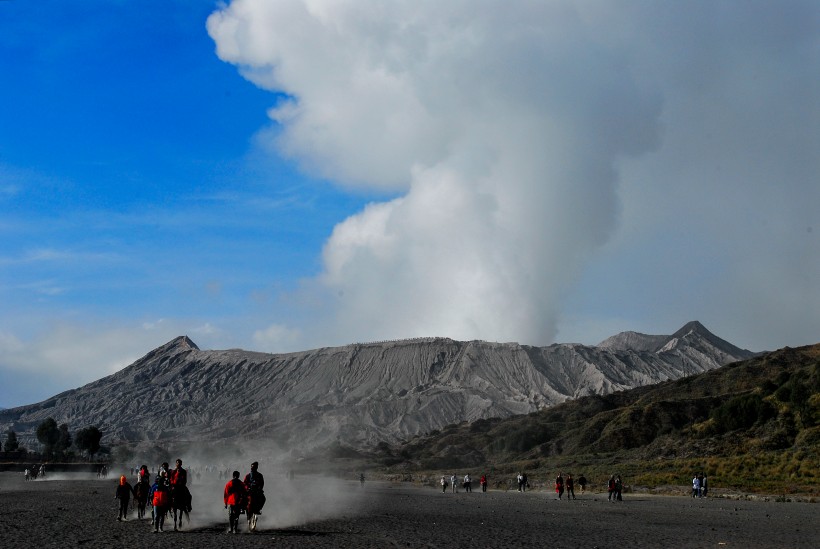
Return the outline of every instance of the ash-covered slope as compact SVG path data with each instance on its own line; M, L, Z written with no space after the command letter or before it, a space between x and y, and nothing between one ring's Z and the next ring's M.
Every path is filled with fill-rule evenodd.
M155 350L118 373L36 404L0 412L0 428L30 434L43 419L50 416L74 429L97 424L105 434L107 445L118 441L219 440L238 438L270 438L285 446L314 446L336 441L362 447L382 441L394 442L454 423L526 413L587 394L604 394L706 371L753 355L721 340L694 321L671 336L618 335L595 347L571 344L531 347L513 343L465 342L434 338L352 345L285 354L265 354L240 350L202 351L188 337L180 337Z

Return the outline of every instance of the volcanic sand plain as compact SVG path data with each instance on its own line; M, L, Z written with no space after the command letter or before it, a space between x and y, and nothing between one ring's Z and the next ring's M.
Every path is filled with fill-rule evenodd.
M783 548L820 547L820 504L804 503L625 494L622 502L609 502L605 493L578 495L574 501L557 500L555 493L539 490L524 492L496 490L453 493L404 483L346 481L313 477L266 477L267 502L256 533L248 533L244 520L239 535L227 534L227 520L222 502L223 480L198 481L190 487L194 498L191 522L176 533L169 518L162 533L154 533L149 520L137 520L131 510L128 522L117 522L116 478L97 479L92 475L53 475L44 480L25 482L21 473L0 473L0 537L5 547L189 547L193 548L322 547L346 548L385 547L591 547L692 547L737 548L778 547Z

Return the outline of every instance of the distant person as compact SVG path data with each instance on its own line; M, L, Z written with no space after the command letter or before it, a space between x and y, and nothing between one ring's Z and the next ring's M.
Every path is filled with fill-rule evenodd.
M464 475L464 485L465 492L471 492L471 477L469 473Z
M705 472L702 476L701 485L701 489L702 497L706 497L707 495L707 488L708 490L707 482L707 478Z
M452 473L450 480L453 494L458 492L457 487L458 479L456 475Z
M518 491L523 493L524 487L524 477L523 475L520 471L517 476Z
M238 532L239 516L242 510L242 506L246 498L246 491L245 484L238 479L240 475L239 471L233 471L231 480L226 483L223 494L223 502L226 509L229 509L229 526L228 533L234 534Z
M120 475L119 484L115 492L115 499L119 499L119 505L117 521L127 521L127 513L130 500L134 493L133 487L128 483L125 475Z
M528 477L525 471L523 474L523 491L525 491L530 488L530 486L528 482Z
M623 484L620 476L618 475L617 474L615 481L615 496L617 501L622 501L622 492Z
M24 472L24 475L25 481L30 481L31 473L30 469L28 468L26 468Z
M587 483L587 481L586 477L582 474L578 479L578 485L580 486L581 490L581 494L584 494Z
M703 497L704 493L704 475L702 472L698 474L699 488L699 497Z
M480 478L480 485L482 493L487 491L487 478L485 474L482 474Z
M448 485L448 480L447 482L446 476L442 476L440 480L440 482L442 489L442 493L446 493Z
M566 491L568 500L571 498L574 500L575 499L574 488L574 480L570 472L565 480Z
M149 499L153 505L152 516L152 524L155 532L162 532L166 515L170 509L171 503L170 487L167 478L167 470L161 470L149 492Z
M615 475L611 475L610 479L609 479L607 488L608 490L608 500L611 501L616 501L612 498L615 496Z
M692 482L692 497L694 498L699 497L700 493L700 480L697 474L693 477Z
M360 486L363 487L364 487L365 481L365 477L364 473L361 473L360 476L359 481L360 479Z
M555 490L558 495L558 499L561 500L565 490L564 481L563 477L561 472L559 472L555 480Z

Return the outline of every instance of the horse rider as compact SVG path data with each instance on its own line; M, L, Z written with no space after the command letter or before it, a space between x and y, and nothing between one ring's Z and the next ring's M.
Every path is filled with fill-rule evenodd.
M258 472L258 462L253 462L250 467L250 471L244 478L243 483L249 497L249 502L248 513L250 519L250 514L254 514L261 515L261 510L264 505L266 499L264 495L264 478L262 474Z
M187 471L182 466L182 460L177 458L175 469L169 473L169 482L175 498L182 497L186 503L184 510L187 512L191 512L191 494L187 487Z

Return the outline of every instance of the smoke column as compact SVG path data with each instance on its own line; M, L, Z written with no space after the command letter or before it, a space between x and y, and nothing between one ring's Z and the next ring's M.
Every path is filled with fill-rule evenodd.
M482 3L479 10L470 2L286 2L240 1L212 14L207 25L221 59L239 65L244 76L262 87L287 94L269 113L274 125L268 137L279 152L295 159L309 172L344 185L396 193L399 197L372 205L336 226L323 251L324 269L312 288L331 302L334 313L323 327L342 341L445 335L456 338L548 342L554 338L559 300L591 252L605 242L618 219L616 160L652 149L658 138L659 95L637 86L624 55L602 43L576 10L560 3Z

